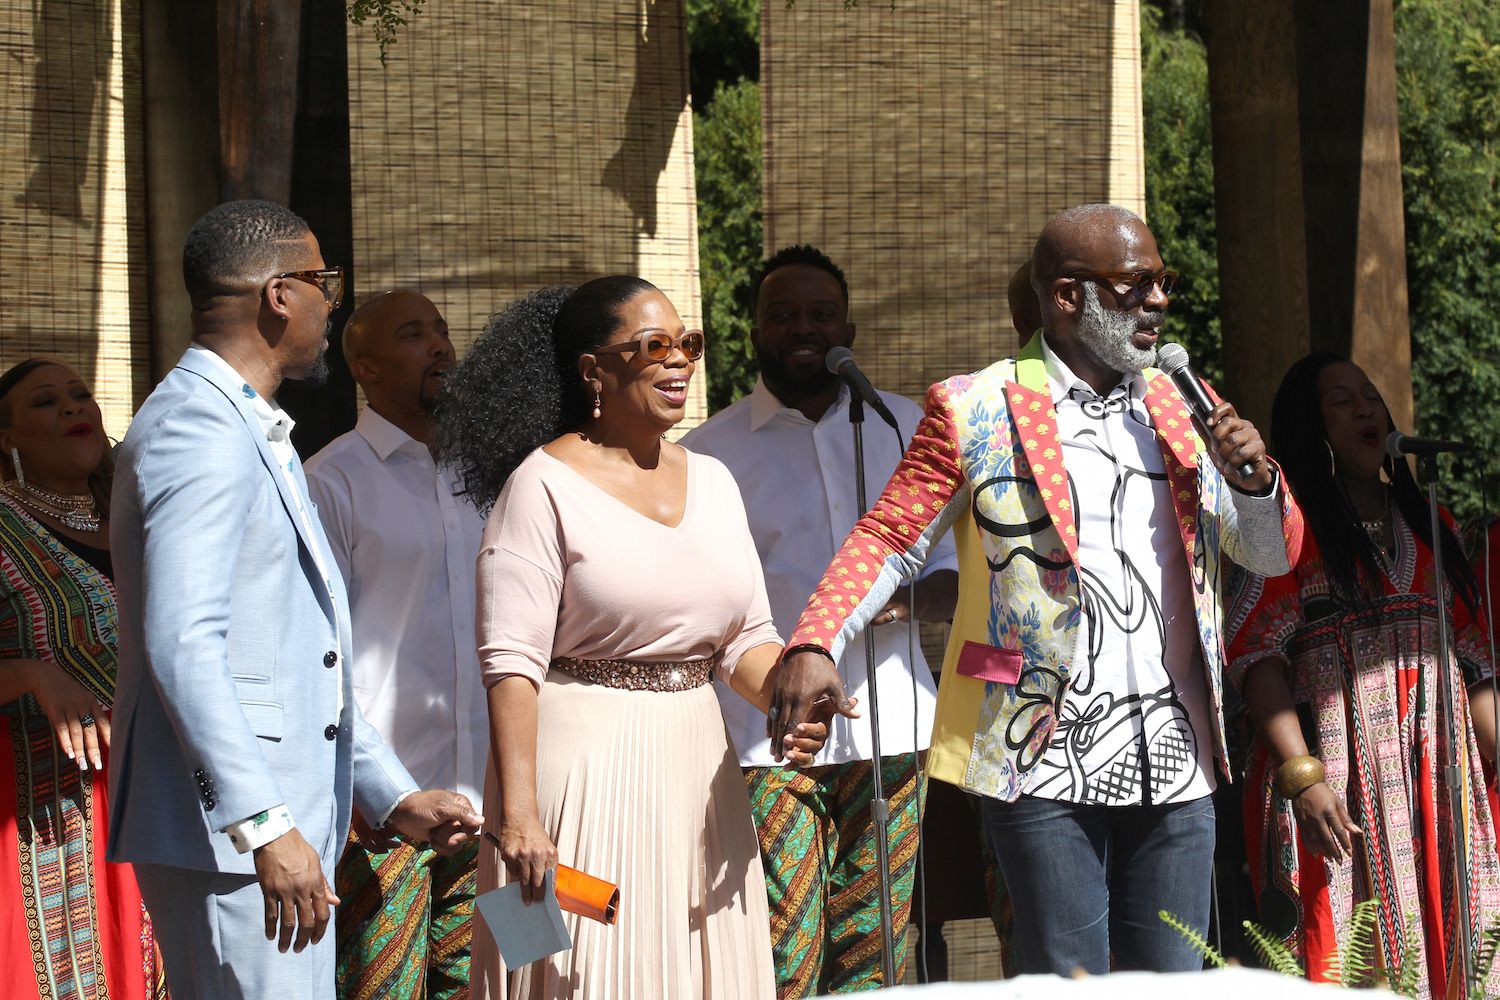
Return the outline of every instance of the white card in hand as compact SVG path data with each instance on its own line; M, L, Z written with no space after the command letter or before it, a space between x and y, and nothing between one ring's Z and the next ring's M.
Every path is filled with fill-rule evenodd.
M542 898L528 905L523 901L520 883L512 883L476 897L476 905L498 947L507 968L513 970L572 947L572 940L564 924L555 891L555 870L549 869L546 873Z

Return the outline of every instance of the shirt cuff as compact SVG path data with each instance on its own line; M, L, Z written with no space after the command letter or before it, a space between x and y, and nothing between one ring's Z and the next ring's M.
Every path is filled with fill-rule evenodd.
M1270 469L1271 475L1271 482L1263 492L1253 492L1242 489L1229 482L1226 477L1226 483L1231 487L1231 495L1237 504L1242 499L1259 500L1276 500L1279 506L1279 499L1278 495L1281 482L1279 469L1273 463Z
M251 852L280 837L296 827L286 804L281 804L254 816L228 825L225 830L238 853L242 854Z
M409 789L399 795L395 801L387 811L373 827L377 829L382 828L388 823L390 817L405 799L414 794L418 789Z

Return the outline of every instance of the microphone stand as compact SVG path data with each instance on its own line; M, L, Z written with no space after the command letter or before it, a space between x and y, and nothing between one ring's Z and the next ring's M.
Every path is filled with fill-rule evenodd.
M1455 872L1455 903L1458 916L1455 936L1464 975L1462 991L1466 993L1472 980L1474 956L1469 934L1471 873L1469 869L1467 784L1462 780L1460 749L1466 742L1454 691L1456 665L1450 661L1449 633L1451 626L1451 613L1446 595L1447 585L1443 556L1443 526L1439 512L1438 497L1439 468L1436 453L1421 458L1422 471L1427 487L1438 616L1438 648L1440 664L1436 675L1442 689L1440 720L1448 737L1443 768L1448 785L1450 816L1453 826L1453 849Z
M883 781L876 663L873 632L867 629L863 636L869 700L868 706L872 736L873 765L872 769L873 795L871 806L872 825L875 836L881 941L881 961L884 987L895 987L894 937L891 904L891 884L889 854L889 808ZM861 514L868 509L863 442L864 402L859 393L851 390L850 395L849 418L853 436L857 508Z

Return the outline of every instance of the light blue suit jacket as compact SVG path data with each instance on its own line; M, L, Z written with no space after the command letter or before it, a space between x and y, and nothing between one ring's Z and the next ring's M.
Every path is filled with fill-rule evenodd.
M330 882L350 824L351 802L373 821L383 817L415 782L357 709L352 690L349 612L344 587L314 509L307 529L252 406L253 390L190 349L143 404L117 452L111 515L111 540L120 614L118 674L113 720L108 857L117 860L241 874L253 873L253 855L236 853L224 828L285 802L304 838L319 852ZM331 594L312 554L315 550L331 572ZM294 472L303 497L308 496L299 462Z

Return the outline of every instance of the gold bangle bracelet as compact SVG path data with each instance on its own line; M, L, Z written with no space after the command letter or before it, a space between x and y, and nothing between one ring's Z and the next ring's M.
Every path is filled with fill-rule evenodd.
M1276 772L1274 784L1276 791L1284 798L1289 799L1293 798L1312 785L1325 781L1326 773L1323 763L1316 757L1309 755L1301 755L1290 758L1282 763Z

